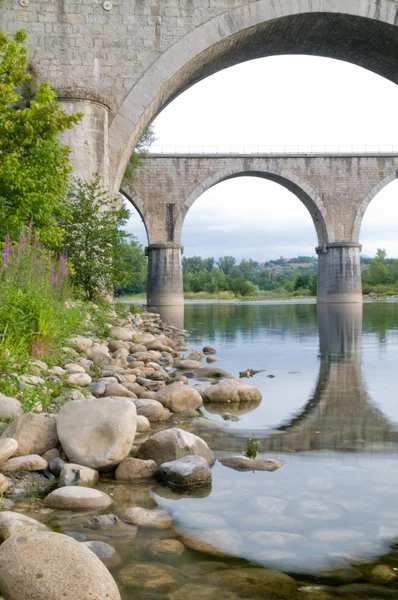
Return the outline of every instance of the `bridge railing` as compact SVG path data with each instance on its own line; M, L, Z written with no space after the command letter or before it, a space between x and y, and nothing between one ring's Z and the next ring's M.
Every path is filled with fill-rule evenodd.
M370 144L366 145L152 145L149 149L149 154L182 155L230 155L248 155L274 155L297 155L319 154L332 155L359 155L368 154L373 155L377 154L384 155L398 154L398 144L389 144L379 145Z

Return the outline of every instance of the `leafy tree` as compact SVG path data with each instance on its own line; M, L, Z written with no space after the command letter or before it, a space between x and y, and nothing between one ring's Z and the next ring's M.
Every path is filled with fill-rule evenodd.
M63 250L73 265L72 277L75 284L83 291L86 298L90 300L111 292L113 281L123 279L126 266L122 261L116 260L116 255L128 236L118 225L123 224L128 217L124 209L120 210L115 206L108 193L102 185L99 175L97 173L90 182L73 176L70 180L65 199L69 209L60 222L61 227L64 231Z
M390 274L388 265L386 259L386 251L382 249L377 249L376 256L369 266L365 269L363 278L365 283L369 283L372 285L385 284L390 281Z
M146 130L138 142L131 156L127 165L123 179L122 185L129 183L133 181L135 177L136 169L143 164L148 154L149 147L153 144L156 139L152 123Z
M218 263L219 268L226 274L224 275L229 275L231 272L236 263L236 261L234 257L230 256L226 256L219 258Z
M120 276L117 276L114 281L115 295L134 294L144 293L146 289L147 269L147 260L142 247L138 242L135 236L131 235L129 239L123 241L119 245L116 260L121 261L125 267Z
M55 93L46 82L41 83L37 91L32 98L24 99L22 94L16 91L26 90L31 78L27 71L27 61L26 32L20 31L10 38L0 31L0 228L0 239L8 232L12 239L17 239L22 225L27 225L33 218L35 228L42 242L47 246L58 246L62 238L62 231L57 220L64 210L64 205L61 201L66 191L68 177L71 170L69 159L70 148L59 141L59 134L76 124L81 118L80 114L69 116L62 110L57 102Z

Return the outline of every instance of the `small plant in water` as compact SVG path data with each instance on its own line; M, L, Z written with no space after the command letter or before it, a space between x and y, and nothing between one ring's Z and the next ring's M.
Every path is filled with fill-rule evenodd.
M252 437L247 440L247 445L246 449L244 453L245 456L251 459L255 459L257 455L257 448L260 444L259 440L256 439Z
M42 492L40 486L40 485L37 481L33 481L33 482L27 484L26 489L26 493L25 491L24 497L31 501L35 501L41 498Z

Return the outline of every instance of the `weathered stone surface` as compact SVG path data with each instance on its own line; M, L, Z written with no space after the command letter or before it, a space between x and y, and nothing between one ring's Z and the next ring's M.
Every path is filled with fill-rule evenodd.
M95 555L81 544L68 536L52 532L34 532L28 534L22 533L14 535L0 546L0 589L7 600L91 600L120 600L120 596L117 586L109 572Z
M106 508L112 504L112 499L106 494L98 490L86 487L72 486L67 486L65 487L59 488L50 493L44 500L44 505L52 508L65 509L102 509Z
M158 467L156 474L156 478L161 482L171 486L181 486L183 487L210 484L212 476L208 461L200 456L185 456L185 457L169 462L164 463Z
M145 589L147 593L165 594L175 587L180 575L178 570L168 565L151 562L149 563L133 563L126 566L120 571L119 576L123 584L137 586Z
M184 544L175 539L164 539L162 540L155 540L151 545L151 549L152 553L156 556L162 557L173 556L179 556L183 554L185 550Z
M136 409L133 402L124 398L109 397L97 399L72 402L62 407L57 417L57 428L59 437L64 450L70 460L79 464L96 469L117 465L129 454L136 432Z
M67 383L70 385L77 385L83 387L88 386L92 381L91 376L86 373L72 373L68 375L67 379Z
M150 422L148 418L143 415L137 415L137 433L144 433L149 431L150 429Z
M64 463L62 466L58 483L58 487L73 486L93 487L99 478L99 473L94 469L73 463Z
M200 362L196 360L186 359L177 359L174 361L174 365L177 369L188 370L195 370L200 368L201 367L201 363Z
M18 442L13 438L4 438L0 440L0 464L7 461L10 458L17 452L18 448Z
M241 597L253 598L258 597L272 600L281 599L285 600L295 595L297 591L297 585L294 579L278 571L258 568L241 568L218 571L205 577L205 581L222 587L230 590L236 593Z
M239 556L242 547L242 543L239 534L231 530L225 529L197 529L186 528L179 530L181 540L186 547L196 551L218 557Z
M152 459L159 465L190 455L202 456L208 463L212 464L215 459L214 454L203 440L197 436L189 432L177 428L173 428L156 433L147 441L142 446L137 454L137 458Z
M133 339L134 333L132 330L122 327L112 327L109 334L117 340L127 342L131 342Z
M74 350L79 353L87 353L93 345L93 341L89 338L88 338L81 336L78 336L67 339L67 344Z
M7 490L9 486L9 482L8 478L4 475L0 473L0 493L1 495L4 494Z
M203 400L209 402L251 402L260 400L262 396L259 390L254 387L239 380L226 380L214 385L208 386L203 393Z
M199 408L202 404L202 399L199 393L194 389L189 387L181 382L174 382L157 392L155 399L172 412L181 412L186 410Z
M17 399L0 394L0 420L10 421L10 420L20 416L24 413L21 404Z
M165 420L164 408L162 404L156 400L148 398L142 398L134 402L137 410L137 415L143 416L147 418L149 422L157 422Z
M124 511L122 515L122 519L127 522L138 526L159 529L169 529L172 525L172 521L168 512L161 510L150 510L139 507L131 507Z
M115 480L133 481L153 477L157 469L156 463L152 460L142 460L130 457L126 457L118 466L115 472Z
M397 572L389 565L380 564L373 568L370 575L370 579L372 583L379 584L388 584L392 582L397 580Z
M34 519L23 514L9 511L0 511L0 544L11 536L22 532L37 531L46 531L47 527L42 523Z
M218 459L221 464L227 467L243 471L249 470L254 471L274 471L278 469L284 465L285 461L274 459L252 459L245 456L233 456L231 457L226 457Z
M43 470L47 468L48 464L43 458L35 454L30 454L32 455L20 456L12 458L5 462L0 465L0 471L4 473L5 472L14 473L22 471L39 471Z
M7 438L12 438L16 440L18 444L18 449L14 454L17 456L23 456L31 454L36 454L41 455L45 452L57 446L59 442L57 432L55 419L51 419L44 416L32 413L28 413L19 417L10 424L1 436L2 439Z
M135 399L138 397L133 392L129 390L123 385L119 383L111 383L107 385L104 393L104 397L126 397Z
M108 514L106 515L97 515L88 520L84 522L82 526L90 529L97 530L106 529L110 527L113 527L122 523L120 518L113 514Z

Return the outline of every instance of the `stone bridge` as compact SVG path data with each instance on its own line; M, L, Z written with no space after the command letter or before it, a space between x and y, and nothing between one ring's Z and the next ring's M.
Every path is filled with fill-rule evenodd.
M94 172L99 172L115 194L119 191L120 183L132 150L145 129L167 104L195 83L223 69L248 60L272 55L291 54L317 55L351 62L396 82L398 78L398 0L50 0L5 0L0 7L0 26L9 34L23 28L27 31L31 69L36 78L50 81L66 109L84 111L84 120L67 137L74 153L75 170L81 175L88 177ZM375 111L392 109L381 105L375 107Z
M363 216L370 202L381 189L396 178L398 173L398 155L379 154L347 155L286 155L215 155L150 155L144 164L138 170L132 183L124 186L123 191L139 212L146 227L149 245L147 250L149 258L148 302L155 307L183 304L181 263L181 233L185 217L190 207L206 190L223 181L242 176L256 176L276 182L293 192L306 207L311 215L318 238L317 250L319 258L318 281L318 302L362 302L360 263L360 230Z

